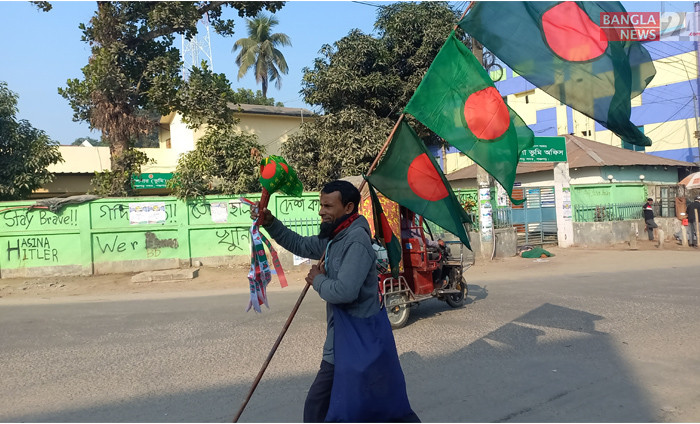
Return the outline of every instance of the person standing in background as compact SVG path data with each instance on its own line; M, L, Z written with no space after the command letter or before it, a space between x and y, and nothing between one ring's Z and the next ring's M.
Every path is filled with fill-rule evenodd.
M643 217L645 221L647 231L649 240L652 241L654 240L654 230L659 226L654 222L653 202L653 198L647 198L647 202L643 206Z

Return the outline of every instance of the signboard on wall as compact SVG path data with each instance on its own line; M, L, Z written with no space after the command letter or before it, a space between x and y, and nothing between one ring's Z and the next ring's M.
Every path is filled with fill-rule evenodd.
M166 182L173 177L173 173L143 173L139 175L132 175L132 188L137 189L151 189L166 188Z
M520 162L567 162L566 145L565 137L534 137L534 143L532 147L523 151L520 157Z

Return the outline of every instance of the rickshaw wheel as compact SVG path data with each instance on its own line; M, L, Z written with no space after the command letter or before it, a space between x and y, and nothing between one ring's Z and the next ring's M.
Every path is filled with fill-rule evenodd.
M385 298L385 303L388 316L392 329L398 329L403 327L407 323L409 316L409 308L407 304L397 305L408 300L405 294L390 294Z
M459 293L456 293L447 295L445 299L449 306L455 308L459 307L463 305L465 301L467 292L467 285L466 281L463 277L461 280L455 284L454 289L459 290Z

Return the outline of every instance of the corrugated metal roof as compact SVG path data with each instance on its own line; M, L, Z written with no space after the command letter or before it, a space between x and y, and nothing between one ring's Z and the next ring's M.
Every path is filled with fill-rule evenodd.
M228 106L235 111L239 111L245 113L256 114L273 115L290 116L297 117L301 116L306 117L317 116L314 112L304 108L295 108L259 105L229 103Z
M693 163L668 159L645 153L633 151L601 143L591 140L571 135L565 135L568 162L570 168L578 168L608 166L654 165L661 166L686 167L695 167ZM550 170L554 167L553 163L543 162L545 163L518 163L516 174L522 174ZM464 179L476 178L476 165L473 164L445 176L449 181Z

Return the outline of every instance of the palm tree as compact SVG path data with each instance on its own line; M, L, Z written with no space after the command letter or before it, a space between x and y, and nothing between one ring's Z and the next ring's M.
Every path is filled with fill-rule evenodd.
M238 77L239 81L251 67L255 69L256 82L262 84L262 91L263 97L265 99L269 81L275 81L276 88L281 89L281 74L288 74L288 67L283 54L276 48L280 46L291 46L290 38L286 34L280 33L270 34L271 29L280 22L272 15L268 16L260 14L253 19L247 19L248 33L249 37L240 39L235 42L231 52L236 52L240 47L240 51L237 56L235 62L239 67Z

